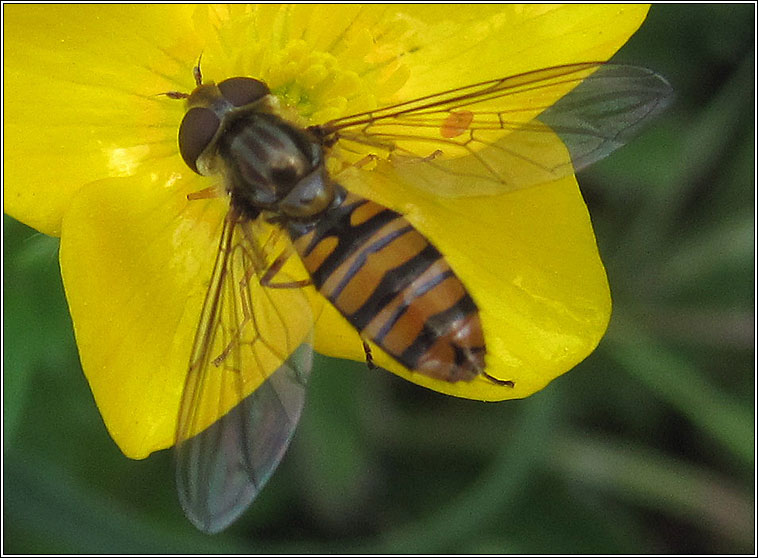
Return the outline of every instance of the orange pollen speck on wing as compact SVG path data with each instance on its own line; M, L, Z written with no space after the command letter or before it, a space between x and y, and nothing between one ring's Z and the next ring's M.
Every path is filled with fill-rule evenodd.
M468 128L472 122L474 117L473 113L469 111L457 111L451 113L443 122L440 129L440 133L443 138L448 139L456 137L464 133Z

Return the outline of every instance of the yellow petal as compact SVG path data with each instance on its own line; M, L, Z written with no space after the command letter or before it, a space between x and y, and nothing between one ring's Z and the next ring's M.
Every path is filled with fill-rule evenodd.
M179 400L188 367L190 352L217 247L218 236L226 209L222 199L187 201L184 187L193 182L174 172L174 160L154 162L152 174L102 180L82 188L71 202L63 222L60 257L63 278L83 367L101 413L112 437L127 456L139 458L173 443Z
M549 4L511 5L454 5L435 6L419 4L403 6L402 11L423 21L428 26L417 34L417 45L402 59L413 71L404 86L396 92L396 99L409 99L443 90L547 67L570 63L607 60L624 44L643 22L649 9L648 5L586 4L556 5Z
M90 181L113 176L128 176L136 173L141 165L176 152L176 127L183 111L181 104L156 95L166 91L186 88L167 76L186 75L191 79L189 61L199 53L190 24L190 7L178 6L82 5L12 5L4 7L4 69L5 137L10 140L4 154L4 200L6 213L47 234L59 236L62 215L76 190Z

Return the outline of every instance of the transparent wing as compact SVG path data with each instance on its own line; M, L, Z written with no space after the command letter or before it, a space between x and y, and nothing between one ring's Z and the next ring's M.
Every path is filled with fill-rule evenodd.
M261 278L287 240L269 225L257 224L270 229L265 233L255 230L256 223L242 221L231 211L224 224L212 277L192 351L188 374L180 406L175 445L177 489L185 514L200 529L211 534L224 529L248 507L273 472L286 450L303 408L305 385L312 363L311 339L313 320L306 295L299 288L269 288L261 285Z
M339 156L352 163L369 152L391 163L395 171L440 195L454 196L483 195L521 188L561 178L604 157L625 143L669 103L673 90L664 78L645 68L592 62L548 68L456 89L378 110L335 120L313 129L336 147Z

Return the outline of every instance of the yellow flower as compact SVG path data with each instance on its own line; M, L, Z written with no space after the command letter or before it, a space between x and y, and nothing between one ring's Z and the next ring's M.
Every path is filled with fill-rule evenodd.
M47 234L61 237L61 266L82 365L109 432L125 454L136 459L171 445L190 352L228 203L226 199L188 200L186 195L213 186L218 179L196 176L178 155L176 135L185 107L160 93L193 90L192 68L201 52L203 77L217 82L233 76L253 76L266 82L290 118L305 126L466 85L559 64L608 59L643 22L648 7L628 5L443 5L360 6L10 5L5 7L5 212ZM526 397L578 363L593 350L607 327L611 300L587 212L573 176L534 188L479 198L440 198L417 192L366 167L348 171L339 180L349 189L403 213L445 255L479 305L489 353L488 374L514 381L514 388L483 380L449 383L411 373L377 350L376 363L414 382L456 396L488 400ZM324 354L364 360L359 335L327 304L316 325L315 349Z

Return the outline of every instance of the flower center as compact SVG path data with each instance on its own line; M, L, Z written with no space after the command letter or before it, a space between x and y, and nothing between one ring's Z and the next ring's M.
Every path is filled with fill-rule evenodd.
M289 109L295 114L287 116L301 120L302 125L319 124L346 114L349 104L370 107L376 103L371 94L365 90L357 73L341 66L339 60L331 53L311 50L305 41L297 40L288 43L284 49L274 53L274 59L270 69L270 73L266 78L273 94L280 99L283 109Z
M393 101L395 94L411 75L403 56L412 50L423 25L410 17L392 13L373 19L358 11L335 14L333 10L322 12L315 8L313 13L284 6L267 6L251 13L229 17L217 27L219 43L227 70L237 75L247 75L264 81L279 99L285 116L304 126L321 124L338 117L370 110ZM321 29L311 29L315 22L334 34L333 38ZM217 76L216 81L233 75Z

